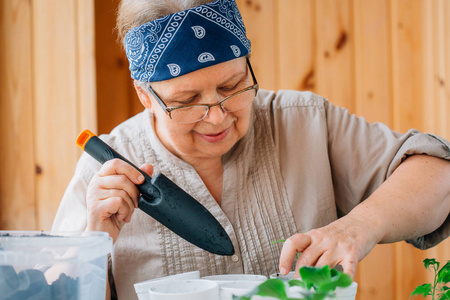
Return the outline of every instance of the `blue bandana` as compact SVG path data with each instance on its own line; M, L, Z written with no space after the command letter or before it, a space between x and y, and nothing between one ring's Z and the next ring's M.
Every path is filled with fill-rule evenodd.
M216 1L190 9L172 14L131 29L126 35L124 42L132 78L144 82L153 82L171 79L200 69L247 55L251 50L251 45L246 36L246 30L240 13L234 0L216 0Z

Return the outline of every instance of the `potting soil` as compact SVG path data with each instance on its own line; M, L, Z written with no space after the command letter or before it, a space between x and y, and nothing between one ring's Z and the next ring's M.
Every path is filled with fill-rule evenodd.
M78 300L78 278L75 279L70 277L65 274L61 274L58 279L49 285L46 280L43 271L32 269L23 270L17 273L12 266L0 266L0 300Z

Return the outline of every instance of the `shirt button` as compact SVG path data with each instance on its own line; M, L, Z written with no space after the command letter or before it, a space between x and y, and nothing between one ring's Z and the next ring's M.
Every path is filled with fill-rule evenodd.
M231 259L233 262L238 262L239 260L239 259L238 255L233 255L232 254Z

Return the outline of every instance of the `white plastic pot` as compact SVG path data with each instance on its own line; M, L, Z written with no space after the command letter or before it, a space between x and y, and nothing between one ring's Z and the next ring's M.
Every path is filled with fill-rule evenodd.
M150 300L150 297L148 292L150 288L158 284L162 281L184 280L187 279L199 279L200 275L199 271L192 271L194 272L189 272L177 274L145 281L134 284L134 287L137 294L139 300Z
M247 281L263 282L267 280L267 277L263 275L243 274L225 274L221 275L215 275L202 277L202 279L210 280L215 281L221 284L228 282Z
M260 281L231 281L229 282L225 282L221 284L220 283L220 288L219 292L220 296L220 300L231 300L233 299L233 295L236 296L242 296L250 292L251 291L261 283Z
M200 279L189 280L161 281L153 286L148 290L149 298L151 300L219 300L219 286L217 282Z
M218 283L220 288L219 292L220 296L220 300L233 300L233 295L237 296L241 296L246 294L252 290L257 286L263 282L267 280L267 277L262 275L244 274L224 274L220 275L206 276L201 278L203 279L212 280Z

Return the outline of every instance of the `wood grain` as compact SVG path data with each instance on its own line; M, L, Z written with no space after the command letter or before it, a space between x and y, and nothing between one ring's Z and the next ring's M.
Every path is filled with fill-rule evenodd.
M450 33L444 26L445 13L448 17L448 11L441 10L445 5L439 1L405 1L400 0L391 2L392 18L392 49L394 129L404 132L410 128L416 128L422 131L440 133L445 136L448 117L440 118L441 110L446 111L449 102L441 85L441 80L446 72L442 68L447 37L444 32ZM396 268L396 278L395 283L396 299L407 299L414 288L418 285L431 281L432 274L424 269L422 260L426 258L435 258L442 261L448 260L449 254L448 249L449 239L431 250L421 251L403 243L397 243L395 260Z
M35 153L36 163L41 171L36 177L36 199L38 222L38 229L46 230L50 229L61 198L73 174L74 168L80 153L75 144L75 140L80 130L79 120L80 116L79 98L80 94L79 83L80 77L78 39L78 24L77 1L37 0L32 2L33 12L33 63L34 91L35 98L34 105L34 119Z
M90 129L93 132L98 132L97 123L97 97L96 78L95 33L95 17L94 4L93 0L77 0L76 5L77 17L76 21L77 31L77 46L76 50L77 54L78 82L78 130ZM81 155L81 148L79 152Z
M287 0L278 2L277 8L279 16L276 44L278 48L279 58L278 68L279 80L278 89L291 89L316 92L317 63L316 59L317 49L317 43L315 35L316 20L315 19L314 0Z
M393 128L400 132L405 132L413 126L420 130L424 130L424 125L422 114L424 107L422 99L425 95L426 87L424 81L425 49L426 38L424 31L427 17L425 13L426 1L418 1L398 0L391 2L392 20L391 24L392 44L393 92L393 109L394 121Z
M370 122L382 122L389 126L392 126L392 82L391 57L390 22L390 13L389 0L355 0L353 3L353 23L355 35L354 42L355 48L354 52L355 68L354 86L355 88L355 110L356 114L363 116Z
M115 26L116 9L119 2L118 0L98 0L93 2L95 3L95 32L96 66L97 106L98 134L108 133L119 124L143 109L135 92L128 68L128 64L125 53L118 41L114 30Z
M36 205L34 197L35 183L35 166L33 142L33 87L31 49L31 7L29 1L21 0L13 0L9 1L0 1L0 128L2 139L0 154L0 229L34 229L36 225Z
M247 30L247 35L252 44L251 62L258 82L267 89L276 89L279 83L277 70L278 56L276 45L277 13L275 0L238 0L237 3L239 8Z
M315 10L316 29L315 34L317 41L317 69L317 93L329 99L333 104L347 108L350 112L355 113L354 72L355 68L354 53L354 31L352 26L353 20L352 15L353 6L351 0L317 0L315 3L316 12Z

